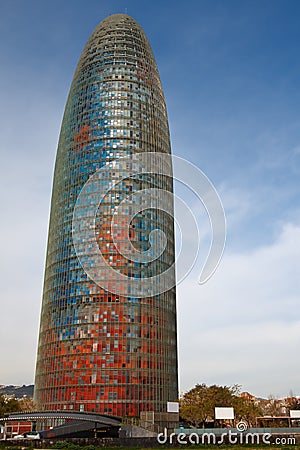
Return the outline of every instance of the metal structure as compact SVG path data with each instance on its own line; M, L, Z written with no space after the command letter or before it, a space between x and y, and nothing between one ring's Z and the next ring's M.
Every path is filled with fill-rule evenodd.
M98 430L102 431L103 429L107 430L114 429L118 430L121 424L121 419L117 417L107 416L103 416L99 414L53 411L33 411L35 412L12 413L3 418L0 418L0 423L4 423L4 437L9 436L13 437L16 433L12 433L10 429L14 430L14 424L17 424L17 429L24 428L27 422L29 427L26 431L29 432L34 428L34 429L38 428L41 438L52 438L65 437L69 435L75 435L84 432L91 432L96 434Z
M176 287L152 296L133 296L130 292L130 280L152 278L168 269L175 286L173 217L158 208L142 210L142 203L133 198L133 207L141 207L129 224L129 239L137 252L147 252L150 246L149 240L152 230L161 229L167 238L165 250L156 260L144 262L130 260L119 252L113 240L111 224L115 208L129 195L145 189L159 189L172 194L173 190L172 170L169 176L158 174L131 176L129 164L120 183L114 166L124 157L131 159L137 154L150 152L170 155L170 140L165 102L158 72L150 45L141 27L129 15L117 14L104 19L91 35L83 51L74 76L66 106L60 134L54 177L42 306L35 386L35 399L40 409L55 410L91 411L118 416L138 416L143 411L166 412L167 401L176 401L178 395L176 317ZM87 241L94 236L107 265L128 278L128 295L121 295L111 279L111 289L105 289L84 271L75 251L72 236L72 218L78 196L85 184L96 171L104 168L103 176L96 189L109 190L97 209L95 227ZM119 238L125 240L121 232Z
M35 412L12 413L7 416L3 418L0 418L0 422L15 422L28 421L32 422L48 420L68 420L85 421L94 423L98 423L103 425L114 426L119 426L121 422L121 418L104 415L87 413L70 412L50 411L33 411Z

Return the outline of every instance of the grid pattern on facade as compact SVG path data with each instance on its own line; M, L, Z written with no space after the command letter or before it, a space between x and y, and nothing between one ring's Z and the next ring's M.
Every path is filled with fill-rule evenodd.
M176 288L154 297L143 298L125 297L105 291L90 279L83 270L75 253L72 241L72 217L76 200L84 184L96 170L122 157L142 152L160 152L170 154L169 132L165 103L158 72L150 46L142 28L128 15L113 15L101 22L86 44L76 70L65 109L56 160L52 198L35 385L35 399L40 407L47 410L59 409L66 410L93 411L121 416L137 416L142 410L165 411L166 403L177 399ZM168 238L167 248L158 259L149 264L130 262L118 254L111 237L111 220L114 207L131 192L151 187L158 187L172 192L172 178L158 175L127 178L113 188L99 206L96 221L98 245L108 263L127 276L141 278L162 272L174 263L174 238L173 219L164 212L150 209L137 214L131 224L130 237L137 250L148 250L149 233L156 228L162 229ZM114 177L113 169L107 171L102 184L109 186Z

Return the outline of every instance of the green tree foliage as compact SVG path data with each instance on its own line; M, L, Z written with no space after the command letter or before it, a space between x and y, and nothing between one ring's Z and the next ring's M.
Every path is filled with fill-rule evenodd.
M285 405L288 412L291 410L300 410L300 398L299 398L292 396L286 399Z
M235 411L235 416L237 421L244 420L250 425L254 425L256 416L260 414L261 410L251 398L245 398L240 396L240 388L238 385L228 386L218 386L216 385L208 386L204 384L197 384L194 388L187 392L180 401L180 414L182 418L190 424L196 427L202 426L205 427L205 422L214 421L215 407L233 407Z
M263 412L260 404L253 399L245 397L238 396L234 399L235 417L237 422L241 421L245 421L249 426L256 427L256 418L262 415Z
M267 401L263 402L263 409L264 415L273 416L279 416L283 415L283 402L272 395L270 395Z
M9 399L4 396L0 396L0 417L4 417L7 413L17 412L21 411L21 409L19 401L14 398L11 398Z
M37 408L31 397L25 397L19 401L20 406L20 410L23 412L26 412L33 411L37 410Z

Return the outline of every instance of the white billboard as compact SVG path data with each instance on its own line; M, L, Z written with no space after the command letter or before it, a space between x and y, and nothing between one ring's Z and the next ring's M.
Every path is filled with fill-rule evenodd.
M179 411L179 403L177 402L167 402L167 412L174 413L178 413Z
M226 419L224 420L232 419L233 421L234 417L234 408L232 407L215 407L215 419Z

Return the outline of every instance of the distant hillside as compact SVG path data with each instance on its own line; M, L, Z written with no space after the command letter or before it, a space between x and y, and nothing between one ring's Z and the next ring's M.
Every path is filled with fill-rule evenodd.
M34 385L30 385L24 386L26 385L20 386L15 386L13 385L3 386L4 385L0 386L0 396L2 395L6 395L10 396L14 395L16 399L17 398L21 398L26 395L28 397L33 397Z

